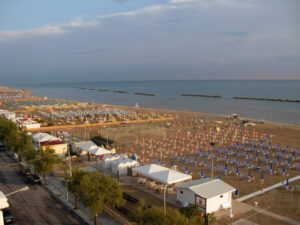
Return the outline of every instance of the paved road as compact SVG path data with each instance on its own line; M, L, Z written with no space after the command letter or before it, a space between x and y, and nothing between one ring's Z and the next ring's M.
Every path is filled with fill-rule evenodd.
M0 152L0 189L5 195L19 189L27 185L31 188L26 191L13 194L8 197L10 208L12 213L16 219L16 224L21 225L49 225L53 224L58 225L66 224L70 225L75 224L73 225L82 224L78 221L64 208L53 199L45 189L41 186L37 185L37 186L28 184L26 179L19 175L18 176L19 169L18 165L16 165L14 160L10 159L5 152Z

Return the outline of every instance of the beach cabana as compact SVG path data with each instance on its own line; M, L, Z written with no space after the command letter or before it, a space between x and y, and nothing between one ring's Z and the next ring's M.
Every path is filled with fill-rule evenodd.
M155 164L149 164L149 165L138 167L133 168L132 170L141 175L152 179L153 180L157 181L163 184L164 198L164 212L166 212L166 189L168 185L173 185L173 184L182 182L187 180L191 180L193 176L182 173L175 170Z

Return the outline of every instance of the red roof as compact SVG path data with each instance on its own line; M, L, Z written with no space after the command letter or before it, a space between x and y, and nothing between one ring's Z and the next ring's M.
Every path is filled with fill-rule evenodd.
M38 143L41 145L39 146L48 146L52 145L65 144L63 141L57 140L52 140L48 141Z

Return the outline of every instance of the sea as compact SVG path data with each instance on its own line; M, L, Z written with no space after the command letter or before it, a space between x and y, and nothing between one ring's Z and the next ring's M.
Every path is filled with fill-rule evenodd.
M137 104L141 107L166 109L187 111L221 115L228 114L238 114L243 117L252 118L258 120L265 120L300 125L300 103L242 100L233 99L234 96L271 98L296 99L300 99L300 80L164 80L162 81L110 81L54 83L29 84L17 85L16 88L31 89L34 95L39 97L58 98L86 102L120 105L133 106ZM216 98L181 96L183 93L188 94L217 95L221 95L223 98ZM104 92L93 90L73 88L79 86L89 88L104 89L108 89L110 92ZM156 96L135 95L134 92L152 93ZM117 90L128 91L126 94L111 92Z

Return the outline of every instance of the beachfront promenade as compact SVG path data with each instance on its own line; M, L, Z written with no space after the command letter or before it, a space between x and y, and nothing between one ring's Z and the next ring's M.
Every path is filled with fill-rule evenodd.
M264 190L261 190L251 193L240 198L236 199L236 201L240 201L241 202L254 197L258 195L262 194L278 187L282 186L286 184L286 181L282 182L281 182L268 187L263 189ZM300 179L300 175L289 179L289 183L290 182Z
M68 128L84 128L91 127L108 126L124 124L137 124L142 123L157 122L174 120L174 117L165 117L161 118L138 120L133 120L124 122L124 121L103 122L98 123L84 124L77 124L71 125L73 124L68 125L52 126L45 127L35 128L26 129L26 131L31 132L37 132L55 130L60 130Z

